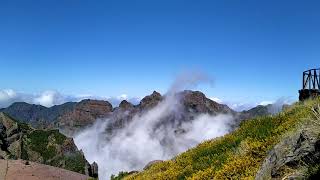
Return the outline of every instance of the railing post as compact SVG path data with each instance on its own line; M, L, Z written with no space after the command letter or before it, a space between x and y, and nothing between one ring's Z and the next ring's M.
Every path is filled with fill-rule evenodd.
M303 72L303 82L302 80L303 84L302 82L302 88L305 89L305 72Z
M308 74L309 86L309 91L311 88L311 77L312 79L311 75L311 71L310 69L308 73L310 74Z
M316 89L316 82L317 76L316 69L314 69L313 72L313 85L312 89Z

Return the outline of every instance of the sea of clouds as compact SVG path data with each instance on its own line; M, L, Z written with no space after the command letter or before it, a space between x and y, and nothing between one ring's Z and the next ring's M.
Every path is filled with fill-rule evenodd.
M92 126L85 129L74 137L75 142L78 148L82 150L89 162L97 162L99 167L99 178L105 180L110 178L111 174L117 174L121 171L125 171L142 170L147 163L154 160L167 160L184 151L195 146L202 141L224 135L231 129L229 125L235 119L230 115L222 114L214 116L206 114L198 114L192 122L184 122L179 127L186 131L183 133L176 133L178 125L174 123L170 123L170 125L166 125L158 126L170 114L175 114L179 116L181 104L175 93L183 89L194 87L199 83L211 81L206 76L200 73L196 73L191 77L184 75L178 77L166 94L164 100L160 102L157 106L143 113L136 114L130 122L126 124L124 128L116 130L116 135L111 135L106 132L106 128L111 121L108 119L100 119Z

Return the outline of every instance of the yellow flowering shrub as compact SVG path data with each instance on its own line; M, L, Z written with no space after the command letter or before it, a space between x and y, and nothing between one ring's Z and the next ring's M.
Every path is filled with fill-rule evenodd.
M300 123L312 116L311 108L320 102L320 98L314 100L310 100L303 102L298 102L291 107L276 115L260 117L254 119L243 121L238 129L227 135L204 142L170 160L155 164L148 169L136 174L125 177L125 179L151 180L154 179L165 180L176 179L180 180L187 179L192 180L213 179L254 179L257 172L268 152L274 145L278 143L284 134L294 130L298 127Z

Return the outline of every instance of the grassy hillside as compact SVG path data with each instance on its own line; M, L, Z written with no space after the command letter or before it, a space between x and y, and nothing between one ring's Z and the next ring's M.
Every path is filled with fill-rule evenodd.
M158 163L139 173L128 175L124 179L210 179L213 177L216 179L254 179L264 160L268 154L276 145L302 128L308 126L310 130L314 126L320 126L316 121L320 121L320 119L316 120L315 113L311 110L320 103L320 99L316 99L297 103L277 115L260 117L242 122L239 128L233 132L222 137L203 142L196 147L189 150L168 161ZM310 175L319 173L319 169L312 169L308 168L304 172ZM316 129L317 137L319 137L319 129Z

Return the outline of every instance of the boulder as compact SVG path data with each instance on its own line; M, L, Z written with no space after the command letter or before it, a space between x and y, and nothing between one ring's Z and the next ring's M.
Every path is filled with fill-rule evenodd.
M264 161L261 167L256 176L256 180L264 179L279 178L283 178L284 176L293 178L304 179L303 175L304 173L300 172L302 167L309 166L313 166L319 162L320 162L320 141L319 132L315 132L310 129L304 129L285 138L274 147L269 153L267 157ZM286 176L286 169L291 169L292 173Z

